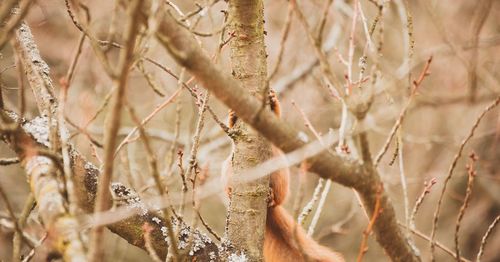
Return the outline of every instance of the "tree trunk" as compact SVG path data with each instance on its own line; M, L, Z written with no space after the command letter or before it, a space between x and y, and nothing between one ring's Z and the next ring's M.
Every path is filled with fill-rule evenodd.
M253 95L262 99L265 92L267 72L264 38L264 14L262 1L232 0L229 4L229 12L230 30L236 35L230 42L232 69L232 73L235 79ZM227 237L236 250L243 252L250 261L263 261L263 244L267 210L267 202L269 191L269 176L247 183L234 185L232 189L231 200L227 222ZM271 146L269 142L243 121L237 121L233 129L234 135L234 153L232 161L233 171L233 178L237 178L241 171L253 167L266 160L271 156Z

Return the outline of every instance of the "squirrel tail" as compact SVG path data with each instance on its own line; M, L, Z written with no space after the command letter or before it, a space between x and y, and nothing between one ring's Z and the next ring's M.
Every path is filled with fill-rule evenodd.
M266 262L280 262L299 261L332 262L343 262L345 261L340 254L332 251L325 247L318 244L304 232L301 226L297 224L293 218L281 205L268 208L264 246L264 257Z

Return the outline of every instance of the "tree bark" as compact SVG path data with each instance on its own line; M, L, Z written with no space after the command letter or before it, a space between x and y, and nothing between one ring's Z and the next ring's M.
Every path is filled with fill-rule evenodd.
M31 88L35 96L39 110L42 115L30 121L22 120L13 112L0 110L2 123L7 124L22 123L16 130L1 130L2 137L17 155L28 176L32 191L38 204L40 216L50 233L49 238L53 251L57 251L68 261L86 261L85 251L79 237L77 229L81 227L76 218L67 212L64 198L59 191L61 181L56 177L55 173L62 165L59 153L51 152L52 159L42 152L49 152L49 115L56 112L58 104L50 76L49 67L41 57L29 28L25 23L16 31L15 48L19 56ZM121 185L115 184L111 189L114 196L120 196L121 200L127 200L120 204L147 211L129 217L107 226L111 231L125 239L129 243L145 250L143 224L148 223L153 229L150 234L151 244L157 255L162 258L166 258L168 247L165 228L166 224L163 216L156 212L148 211L146 207L137 196L132 197L134 191ZM100 172L97 167L83 157L76 149L69 145L72 178L74 185L74 191L78 208L78 213L91 213L94 209ZM182 222L176 222L189 233L179 236L180 242L190 239L197 239L197 245L193 245L191 256L199 261L208 261L214 257L219 257L217 246L205 235L196 229L191 229ZM113 199L115 206L118 199ZM112 205L110 199L108 205ZM191 238L189 234L195 234Z
M262 0L253 1L241 0L230 0L229 5L229 12L230 30L235 36L229 43L231 51L232 73L234 79L251 94L257 97L261 100L265 99L266 79L267 75L266 56L264 37L264 16ZM228 212L226 236L232 246L239 252L243 252L250 261L263 261L263 244L267 210L267 202L269 191L269 176L246 183L242 183L232 186L231 199ZM233 178L239 176L242 171L255 166L270 158L271 154L271 145L266 139L247 124L242 121L237 121L231 131L234 135L232 138L234 143L232 161Z

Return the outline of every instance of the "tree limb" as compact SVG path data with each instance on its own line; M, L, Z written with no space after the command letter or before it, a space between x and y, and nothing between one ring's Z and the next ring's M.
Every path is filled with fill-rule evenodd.
M234 79L230 75L223 72L217 65L213 64L209 57L203 52L191 34L185 29L179 26L171 15L166 14L160 23L157 37L176 61L197 77L203 87L209 90L224 104L235 111L239 118L249 124L270 141L285 152L290 152L302 146L306 143L300 139L299 132L283 121L278 119L270 110L261 110L262 103L247 91ZM376 169L369 167L364 167L357 161L330 153L326 150L308 160L311 164L311 170L324 178L330 179L345 186L355 188L361 195L370 215L373 214L377 197L377 192L382 184L380 177ZM379 193L380 201L380 208L382 212L375 223L374 228L378 241L393 261L421 261L407 242L397 223L393 206L384 189Z

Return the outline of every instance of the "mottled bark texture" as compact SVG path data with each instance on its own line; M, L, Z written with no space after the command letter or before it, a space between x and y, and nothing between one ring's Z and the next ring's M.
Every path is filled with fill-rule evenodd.
M79 243L76 232L81 226L71 216L67 215L63 206L64 200L59 196L58 185L59 181L47 172L57 168L57 160L42 155L47 150L48 138L48 117L38 117L30 121L22 120L21 127L14 132L5 134L3 138L17 155L21 159L21 163L26 172L39 207L38 212L47 226L54 225L50 238L56 251L61 252L67 261L81 261L83 252L79 256L74 253L79 250L84 251L75 246ZM113 232L123 238L131 244L140 248L145 249L143 226L146 222L152 226L151 237L151 243L157 255L165 259L169 245L166 239L165 223L162 215L148 210L136 193L120 184L113 184L112 189L114 206L128 206L139 211L140 213L106 226ZM70 152L76 193L78 205L82 212L92 212L94 207L98 180L100 173L97 167L87 160L75 149L71 147ZM181 221L182 233L179 237L179 243L185 243L189 238L189 234L194 234L196 245L193 244L191 256L199 261L209 261L211 257L218 257L218 247L206 235L197 230L192 230ZM1 111L3 115L3 121L16 122L18 118L13 112ZM178 222L174 219L173 223L178 226Z
M65 261L86 261L86 256L79 237L79 229L82 225L78 224L77 219L68 212L65 198L59 191L61 181L55 173L62 169L62 160L57 152L49 151L50 141L49 119L48 115L53 115L57 109L58 104L50 76L50 69L40 55L35 42L28 26L24 24L17 30L14 42L16 52L19 56L30 86L35 96L41 116L29 121L19 118L15 113L4 110L0 111L2 123L10 127L20 122L20 127L12 130L2 130L2 137L17 155L28 176L32 191L39 206L38 211L49 233L49 240L52 250L62 255ZM162 258L166 258L168 247L166 237L165 222L162 215L157 212L149 211L133 191L121 185L114 184L112 188L114 197L119 197L118 201L114 198L114 205L127 206L142 211L138 214L107 226L110 230L123 238L131 244L140 248L145 249L143 225L148 222L153 229L150 234L151 242L154 251ZM97 167L83 157L73 146L69 145L74 191L78 208L78 216L82 213L91 213L94 207L100 173ZM208 261L214 257L218 257L218 248L209 238L196 229L192 230L181 221L174 224L182 227L179 243L184 243L190 238L194 239L196 244L192 245L190 256L199 261ZM191 238L189 234L195 234ZM113 205L110 200L109 206Z
M251 94L261 100L265 91L267 74L265 45L264 40L264 25L263 2L259 0L255 1L239 0L230 0L229 5L229 12L230 30L236 36L229 42L233 78ZM250 261L263 261L263 244L267 210L267 202L269 191L269 176L249 182L232 185L231 198L228 212L226 238L236 250L243 252ZM233 132L234 151L232 161L233 178L239 176L242 171L255 166L271 157L271 145L266 139L247 124L242 121L237 121L231 132Z
M31 189L40 211L40 216L48 233L48 249L52 256L61 256L66 261L85 261L85 251L76 226L78 223L76 218L69 211L67 199L60 190L62 165L50 152L47 147L40 152L39 146L24 133L20 132L19 127L5 133L5 137L16 152L21 160L22 165L26 171ZM24 69L31 88L35 96L39 110L42 115L54 116L57 109L57 104L53 94L54 90L49 74L49 67L41 58L29 28L26 24L22 24L16 32L13 42L15 50ZM46 147L50 146L52 151L54 150L48 139L50 135L57 135L55 121L44 118L47 127L45 133L35 128L38 134L46 139L41 143ZM5 125L17 126L18 120L5 112L2 112L2 119ZM48 130L49 122L53 127L52 132Z
M235 111L239 118L249 124L276 146L285 152L289 152L299 148L305 144L300 138L298 131L283 121L278 119L269 109L262 110L262 101L253 96L234 79L230 75L225 73L216 65L210 59L201 49L190 32L178 25L173 17L167 14L160 23L157 37L178 63L187 68L200 82L203 87L207 89L226 105ZM345 158L339 155L325 151L309 159L311 170L324 178L330 179L345 186L355 188L361 195L370 215L373 213L377 197L380 197L380 206L382 211L375 223L374 229L378 241L393 261L421 261L415 253L405 239L404 235L398 225L393 206L384 189L378 173L375 169L365 167L358 161Z

